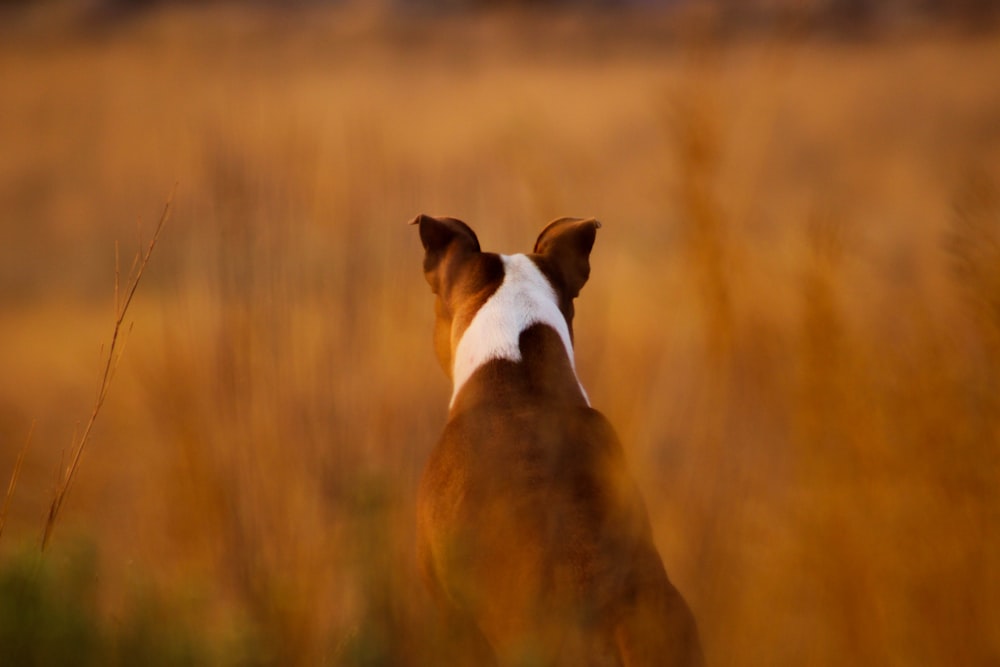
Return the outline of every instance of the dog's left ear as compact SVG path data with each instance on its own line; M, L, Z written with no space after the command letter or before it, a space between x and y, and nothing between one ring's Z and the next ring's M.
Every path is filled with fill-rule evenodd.
M554 274L553 278L559 281L570 299L575 298L589 277L590 270L589 257L595 241L597 229L601 227L601 223L594 218L559 218L548 224L541 232L534 246L534 253L545 257Z

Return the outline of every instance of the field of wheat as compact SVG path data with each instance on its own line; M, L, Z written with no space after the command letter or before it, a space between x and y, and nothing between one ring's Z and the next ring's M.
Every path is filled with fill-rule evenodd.
M0 57L0 490L8 489L0 548L0 665L433 665L440 641L414 563L414 495L421 468L445 418L450 388L431 351L432 299L421 274L422 248L407 220L420 212L458 216L474 226L487 250L526 252L546 221L561 215L594 216L603 221L576 317L577 368L594 404L614 422L647 503L665 565L697 617L711 665L1000 665L1000 59L1000 37L925 27L864 40L815 39L793 32L726 40L649 27L556 16L387 20L383 15L188 9L156 12L76 30L39 27L38 20L4 28ZM172 191L171 212L123 325L124 353L43 555L38 548L53 495L91 410L114 323L116 254L123 280L136 249L145 246Z

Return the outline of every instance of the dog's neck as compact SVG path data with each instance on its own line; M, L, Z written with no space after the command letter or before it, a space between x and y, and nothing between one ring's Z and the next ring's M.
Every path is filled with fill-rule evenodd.
M530 258L522 254L500 256L504 269L503 282L484 304L480 307L454 347L452 375L453 383L451 407L455 407L457 398L475 372L493 361L507 361L516 365L526 360L521 347L525 333L540 326L552 329L561 342L568 368L585 403L589 404L589 399L576 374L572 340L568 324L558 305L556 293L546 277Z

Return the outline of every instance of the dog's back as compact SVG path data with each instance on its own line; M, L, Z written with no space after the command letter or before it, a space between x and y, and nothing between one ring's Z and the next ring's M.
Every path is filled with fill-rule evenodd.
M621 447L609 422L590 406L573 370L567 337L543 319L517 331L517 358L489 357L477 363L456 387L448 423L424 473L418 503L421 563L426 579L456 625L468 635L467 664L597 666L610 665L700 665L701 657L693 616L668 579L654 545L644 504L626 468ZM466 289L461 300L480 298L479 308L498 292L496 286L484 300L478 289ZM453 267L435 278L463 275ZM434 259L432 270L441 271L442 256ZM446 287L430 281L440 298ZM454 325L449 322L451 347L455 347ZM444 310L459 311L454 305L438 304ZM480 280L490 269L476 269ZM526 297L519 296L512 301L524 305Z

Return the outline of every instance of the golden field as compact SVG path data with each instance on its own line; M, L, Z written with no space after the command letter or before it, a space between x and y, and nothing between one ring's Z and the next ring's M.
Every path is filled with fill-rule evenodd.
M474 226L486 250L526 252L547 220L562 215L594 216L603 221L575 321L578 370L592 400L615 423L648 506L665 565L697 617L711 665L1000 665L1000 75L1000 36L921 27L851 42L787 31L723 40L643 23L552 15L391 19L377 13L168 10L74 31L40 28L38 19L3 28L0 55L0 490L25 452L0 543L0 664L432 665L439 640L413 561L415 486L445 417L449 386L431 351L432 299L421 274L422 248L408 220L419 212L458 216ZM171 213L129 312L127 347L44 555L37 548L72 441L89 416L113 324L116 241L123 277L176 184Z

